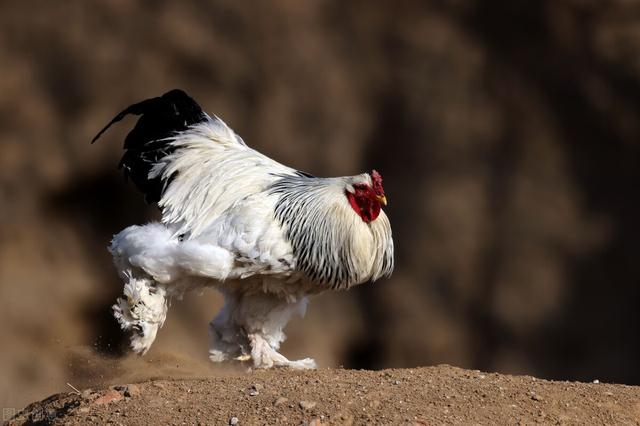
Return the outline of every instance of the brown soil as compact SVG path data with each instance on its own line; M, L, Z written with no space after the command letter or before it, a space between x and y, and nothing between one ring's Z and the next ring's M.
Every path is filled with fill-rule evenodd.
M230 371L216 378L167 380L155 380L97 390L58 394L30 405L10 421L9 426L37 422L60 424L103 424L107 423L135 425L160 424L372 424L617 424L640 424L640 387L608 384L546 381L527 376L512 376L468 370L447 366L376 371L332 369L299 372L282 370L239 372Z

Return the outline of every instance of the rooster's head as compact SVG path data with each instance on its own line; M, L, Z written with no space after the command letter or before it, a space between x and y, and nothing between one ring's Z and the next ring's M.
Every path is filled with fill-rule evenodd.
M349 202L354 211L367 223L374 221L379 215L382 205L386 206L387 202L382 183L382 176L374 169L370 174L365 174L352 177L352 181L346 185L346 195Z

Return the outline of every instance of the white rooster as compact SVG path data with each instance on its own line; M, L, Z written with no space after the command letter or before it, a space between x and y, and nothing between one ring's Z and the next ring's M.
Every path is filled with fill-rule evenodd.
M211 361L252 360L255 368L283 366L301 369L316 367L313 359L291 361L277 351L285 338L283 330L293 313L304 314L309 296L331 289L343 289L391 274L394 265L392 236L389 220L381 208L386 202L380 174L375 171L350 177L318 178L282 165L252 149L220 119L206 115L197 103L182 91L174 90L161 96L132 105L120 113L94 138L93 143L110 126L130 113L142 116L126 138L120 167L145 195L146 202L156 202L162 212L162 222L128 227L115 236L109 248L124 284L124 295L113 307L114 315L124 330L131 331L131 348L142 355L149 349L165 319L172 296L180 298L185 291L213 286L224 294L225 306L210 323L211 347L209 352Z

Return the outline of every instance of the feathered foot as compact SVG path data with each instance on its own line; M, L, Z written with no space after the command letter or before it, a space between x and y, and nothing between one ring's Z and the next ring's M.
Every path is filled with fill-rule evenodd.
M307 358L299 360L291 361L277 351L266 341L262 335L258 334L249 334L248 336L251 347L251 357L253 360L254 368L265 369L275 367L287 367L300 370L305 369L316 369L316 364L312 358Z
M130 345L133 351L141 355L145 354L155 340L158 329L162 327L166 317L168 307L166 293L163 287L154 285L154 281L148 278L134 278L130 271L123 273L125 279L124 294L125 298L118 298L116 304L112 306L114 316L118 321L122 329L126 331L131 331L131 340Z
M209 352L211 360L215 362L230 360L247 361L252 358L254 368L288 367L295 369L309 369L316 368L315 361L309 358L296 361L291 361L277 351L280 345L286 337L283 331L292 314L297 313L303 315L307 304L307 299L303 297L295 301L287 301L273 295L265 294L243 295L225 294L225 305L221 311L210 324L210 334L212 338L212 344Z

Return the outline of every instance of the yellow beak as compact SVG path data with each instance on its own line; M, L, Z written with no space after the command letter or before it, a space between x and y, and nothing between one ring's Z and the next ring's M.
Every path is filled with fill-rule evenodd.
M382 195L378 196L377 195L377 199L382 205L386 206L387 205L387 201L386 196Z

